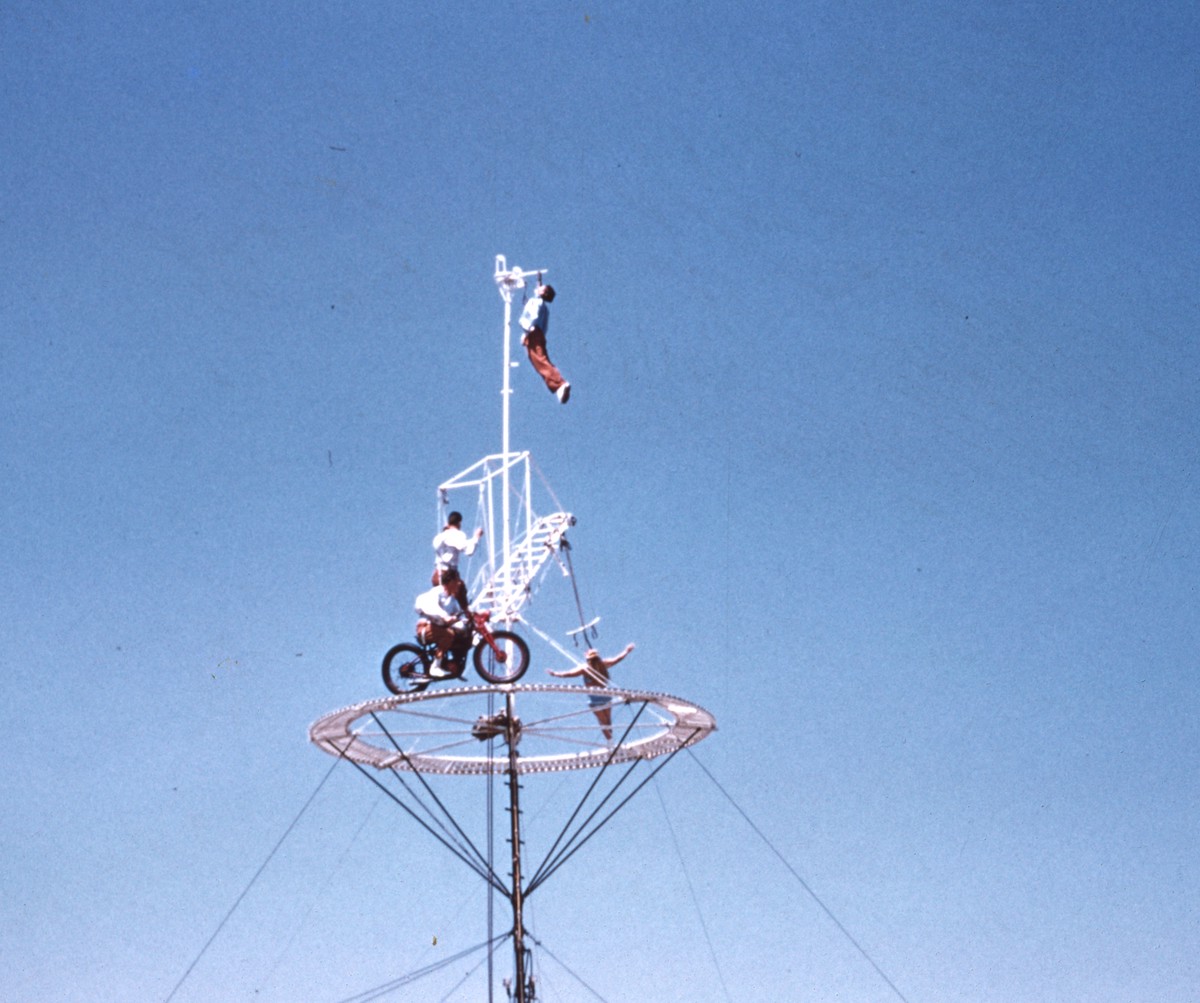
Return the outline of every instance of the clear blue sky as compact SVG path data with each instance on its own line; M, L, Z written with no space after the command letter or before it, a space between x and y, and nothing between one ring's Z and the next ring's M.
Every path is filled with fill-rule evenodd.
M312 719L381 692L378 658L411 630L410 601L427 575L436 483L499 447L500 302L491 279L493 256L550 269L558 292L550 348L575 391L560 408L524 365L514 372L514 432L579 519L575 556L588 607L604 616L601 648L638 642L619 682L684 695L713 711L722 729L695 753L912 1003L1196 1000L1200 922L1198 366L1200 18L1194 4L710 3L205 4L13 2L0 6L0 471L3 772L0 776L0 997L16 1001L144 1001L166 997L332 763L305 740ZM532 931L606 1000L891 1000L894 994L690 760L681 756L531 902ZM479 883L348 768L336 772L175 997L180 1000L340 1000L485 938ZM454 991L466 965L395 998L485 999L478 973ZM564 790L530 779L531 839L542 838ZM594 999L558 967L544 963L546 1003Z

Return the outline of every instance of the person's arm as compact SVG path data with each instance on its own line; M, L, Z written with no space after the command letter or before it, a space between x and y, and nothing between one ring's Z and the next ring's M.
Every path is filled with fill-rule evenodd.
M622 661L634 650L635 646L633 643L629 643L621 653L611 659L604 659L605 668L611 668Z
M519 325L523 331L528 332L534 328L537 324L539 309L541 301L536 298L528 301L525 305L519 321Z

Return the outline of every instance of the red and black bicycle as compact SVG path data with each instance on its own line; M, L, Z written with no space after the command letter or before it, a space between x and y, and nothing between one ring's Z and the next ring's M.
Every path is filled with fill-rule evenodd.
M461 678L466 668L466 652L470 650L476 670L483 679L494 684L513 683L523 676L529 665L529 649L523 638L508 630L492 630L489 625L490 612L472 612L465 617L471 633L469 642L461 647L461 655L455 659L449 651L440 661L440 672L431 672L436 654L436 645L420 640L396 644L385 655L382 665L383 680L389 691L398 694L423 690L433 682Z

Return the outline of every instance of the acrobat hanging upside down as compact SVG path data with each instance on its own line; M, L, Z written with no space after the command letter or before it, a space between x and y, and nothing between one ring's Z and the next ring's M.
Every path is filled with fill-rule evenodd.
M586 687L605 688L609 680L608 670L626 658L636 647L630 642L619 655L609 659L602 658L596 649L590 649L586 652L584 664L572 669L559 671L549 670L550 675L561 678L584 676ZM611 697L596 694L589 697L589 702L607 740L612 739Z

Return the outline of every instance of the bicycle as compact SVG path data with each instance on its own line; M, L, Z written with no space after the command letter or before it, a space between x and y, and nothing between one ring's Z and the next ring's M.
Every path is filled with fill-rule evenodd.
M525 640L511 631L490 629L490 611L472 612L466 616L471 629L472 657L476 670L483 679L494 684L512 683L520 679L528 668L529 650ZM450 651L441 659L442 674L436 676L429 674L437 649L435 644L423 641L418 633L415 643L406 642L395 645L385 654L382 665L382 678L388 690L397 694L424 690L431 682L461 678L466 668L465 648L460 658L452 658Z

